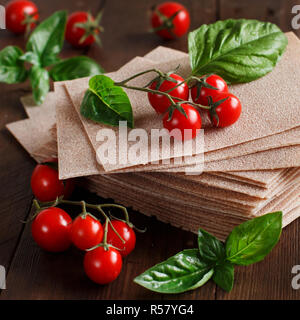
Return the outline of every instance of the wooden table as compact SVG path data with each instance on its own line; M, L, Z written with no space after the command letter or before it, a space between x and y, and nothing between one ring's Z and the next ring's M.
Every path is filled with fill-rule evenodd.
M133 222L139 226L146 226L149 230L144 234L138 234L136 250L125 260L123 270L118 280L108 286L102 287L94 284L85 277L82 266L83 254L73 248L63 254L49 254L39 249L32 239L30 231L30 224L25 225L20 222L29 216L32 199L30 187L30 177L35 163L9 133L5 128L5 124L26 117L21 105L19 98L30 90L27 83L20 85L1 85L0 135L0 265L5 266L7 273L7 289L1 292L0 299L175 299L300 299L300 290L293 290L291 286L292 275L291 270L293 266L300 263L300 220L294 222L284 229L280 242L268 257L262 262L249 267L236 268L234 290L229 294L216 287L211 281L200 289L184 294L171 296L156 294L139 287L132 282L133 278L152 265L163 260L184 248L196 247L196 236L159 222L154 218L148 218L136 212L131 212ZM135 56L142 56L160 44L185 51L187 51L187 37L166 43L155 35L146 33L150 5L162 1L130 0L108 0L106 4L102 23L106 32L102 35L103 49L93 46L88 50L84 51L73 50L67 43L63 51L63 56L86 54L95 59L108 71L116 70ZM204 23L211 23L218 19L233 18L255 18L276 23L285 31L290 30L291 8L298 1L236 0L182 0L181 2L190 10L193 29ZM89 8L94 14L104 5L103 1L59 0L44 1L35 0L40 10L42 18L48 16L56 10L65 9L72 11ZM23 37L17 37L4 30L0 30L0 48L12 44L24 47ZM97 197L82 190L77 190L74 198L98 201Z

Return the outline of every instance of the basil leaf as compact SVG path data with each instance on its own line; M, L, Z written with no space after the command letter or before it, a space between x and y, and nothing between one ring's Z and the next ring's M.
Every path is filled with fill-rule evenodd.
M49 90L50 85L49 84L49 74L47 70L42 68L38 66L33 66L30 71L30 75L29 75L33 92L33 96L36 103L38 104L42 104Z
M228 260L235 264L242 265L248 265L263 260L265 256L269 253L279 240L282 227L282 212L273 212L250 220L234 228L226 240L226 254Z
M20 60L28 62L32 64L33 65L38 65L39 67L40 63L39 56L34 52L28 51L30 52L27 52L20 57Z
M208 261L206 262L214 263L222 261L226 259L226 256L224 244L219 240L215 237L204 230L203 229L199 229L198 234L198 246L201 260Z
M66 11L58 11L51 16L36 27L29 38L28 42L26 47L27 51L33 52L37 54L39 58L40 62L40 66L44 67L52 64L58 61L57 54L61 51L63 44L65 28L66 23L67 15Z
M85 77L97 75L104 73L104 69L100 66L93 60L85 56L76 56L78 57L73 57L69 59L63 60L55 65L50 71L50 77L55 81L59 81L70 80Z
M217 265L214 269L213 281L220 287L224 290L228 292L232 290L234 282L234 266L229 262L224 262L223 264L219 265Z
M127 121L129 127L133 128L133 114L130 101L124 90L120 87L114 85L114 81L108 77L103 75L98 75L91 78L89 82L89 88L85 94L84 98L81 105L81 114L85 117L94 121L113 126L118 126L120 121Z
M208 281L211 277L213 273L213 269L206 263L200 260L198 249L189 249L181 252L163 262L156 265L134 279L134 282L152 291L163 293L179 293L198 288Z
M190 33L188 38L189 46L189 55L193 74L198 76L211 73L215 73L222 77L229 83L239 83L252 81L263 76L272 70L285 50L287 43L287 38L277 26L271 23L254 20L240 19L241 20L228 19L230 20L221 21L208 25L203 25L198 29Z
M0 82L4 82L9 84L18 83L22 82L26 80L28 74L26 68L25 70L24 63L19 59L23 54L22 50L15 46L8 46L0 51Z

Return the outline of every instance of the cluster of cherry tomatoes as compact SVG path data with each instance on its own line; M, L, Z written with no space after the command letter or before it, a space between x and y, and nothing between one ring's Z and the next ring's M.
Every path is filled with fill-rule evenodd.
M151 17L151 22L153 30L160 36L165 39L175 39L187 33L190 25L190 16L188 10L180 4L175 2L165 2L154 8ZM93 17L89 12L79 11L71 14L68 18L65 37L70 44L77 48L82 48L90 46L95 42L101 42L97 35L102 31L102 27L99 25L101 18L101 12L97 17ZM37 6L32 1L26 0L11 0L6 6L6 25L9 30L16 34L24 34L25 32L29 32L35 28L39 19L39 14Z
M169 75L169 80L164 80L157 89L157 81L152 82L149 88L152 90L157 90L165 93L169 93L175 103L179 103L179 107L174 106L167 96L158 93L148 92L148 98L151 105L159 114L164 114L163 119L163 124L166 129L170 131L174 129L179 129L181 133L180 137L185 140L195 137L202 124L201 116L196 107L188 103L189 102L180 104L180 101L188 101L190 93L193 101L196 104L208 107L207 111L214 126L219 127L226 127L232 125L239 119L241 112L241 103L239 99L228 91L227 83L220 77L214 74L208 75L198 79L192 86L191 89L181 76L174 73ZM190 129L191 135L186 135L184 131ZM171 118L170 115L170 108L174 108Z
M72 13L68 18L65 37L68 42L75 47L82 48L89 46L97 41L99 32L103 29L99 25L101 14L95 18L88 12L82 11ZM6 6L6 23L7 29L16 34L23 34L34 29L39 21L39 14L37 6L32 2L28 0L11 0Z
M53 206L49 207L41 208L32 223L32 235L34 240L42 249L52 252L61 252L67 250L72 244L80 250L87 250L84 257L84 270L88 277L93 281L99 284L106 284L116 279L120 273L122 268L122 259L135 249L136 236L131 224L121 220L114 219L106 223L105 228L95 216L85 210L85 211L73 220L68 213L60 208ZM31 180L31 186L36 199L44 203L54 201L60 196L68 197L74 188L74 180L59 181L58 177L58 173L55 167L57 163L57 159L51 159L43 164L38 164L33 172Z

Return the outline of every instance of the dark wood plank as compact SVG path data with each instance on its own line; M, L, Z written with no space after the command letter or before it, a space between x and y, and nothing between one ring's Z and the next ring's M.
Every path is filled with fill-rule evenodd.
M281 28L285 31L294 31L300 38L300 29L293 30L291 23L292 19L295 15L296 14L292 14L292 7L296 5L299 5L299 1L295 0L288 0L284 1L282 0L281 3L279 19L279 24Z
M5 124L25 117L25 113L19 101L20 97L29 91L28 83L24 84L12 86L1 84L0 133L0 179L1 183L0 190L0 199L1 203L0 212L1 219L0 230L0 265L4 266L8 273L11 260L19 240L24 226L19 221L24 220L29 211L32 197L30 189L30 177L34 162L20 146L5 128ZM6 30L0 30L1 35L0 40L0 49L12 44L20 46L24 46L24 38L11 35Z
M0 179L1 183L0 194L0 200L1 204L0 211L1 220L0 229L0 264L8 268L20 234L23 228L19 220L24 220L28 213L32 197L30 186L30 177L34 162L20 146L4 127L5 123L20 119L24 117L24 112L17 98L24 94L23 88L14 88L2 85L2 90L6 91L2 96L0 112L0 152L1 156L0 167Z
M293 6L300 3L296 0L279 0L275 1L269 0L234 0L228 1L224 0L220 0L220 19L237 18L243 18L256 19L271 22L276 24L285 32L289 31L293 31L291 24L291 21L293 16L291 12ZM296 34L300 35L300 30L293 30Z
M19 100L21 96L30 93L30 87L28 82L18 85L10 85L0 84L1 96L0 121L0 152L1 156L0 161L0 199L1 203L0 214L1 218L0 231L0 264L6 268L8 274L10 265L24 227L20 220L25 220L30 208L32 199L32 195L30 187L30 177L35 163L5 128L5 124L27 117ZM68 7L70 11L84 9L87 5L96 13L102 2L101 0L97 2L93 1L70 1L68 5L65 2L56 0L48 1L37 0L35 2L39 8L42 20L56 10L63 9ZM9 45L16 45L24 49L26 41L23 36L16 36L6 30L0 30L0 50ZM70 46L65 45L64 56L68 56L78 54L77 50L73 50ZM9 1L5 1L4 4Z
M187 52L187 35L175 40L167 41L163 40L155 34L149 33L151 8L154 4L158 4L165 1L144 1L130 0L124 1L114 0L110 0L106 2L103 20L103 24L105 31L102 36L103 48L101 49L95 46L90 49L89 56L95 59L104 66L107 71L112 71L117 69L136 56L143 56L151 50L160 45L162 45ZM183 0L179 1L188 8L191 14L191 30L197 28L203 23L210 23L216 20L216 0L207 1L203 0L193 1L195 0Z

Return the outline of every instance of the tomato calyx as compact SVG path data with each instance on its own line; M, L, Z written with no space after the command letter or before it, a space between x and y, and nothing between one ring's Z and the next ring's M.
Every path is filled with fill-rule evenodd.
M86 207L86 203L85 201L81 201L82 211L78 216L79 217L83 218L81 219L86 219L87 217L88 216L89 216L94 219L98 221L98 220L94 215L87 211Z
M100 25L101 19L102 19L103 11L100 11L95 19L93 19L93 17L89 11L87 14L87 21L85 22L79 22L75 24L75 27L79 28L84 29L85 32L83 36L79 39L79 44L83 44L87 38L91 36L93 37L96 43L100 46L102 46L102 43L100 38L98 35L99 32L103 32L104 28Z
M208 74L199 78L195 77L191 77L191 80L195 80L195 82L192 86L192 87L196 87L197 91L196 98L198 100L200 96L201 90L202 88L206 88L214 90L219 90L219 89L211 85L206 81L209 77L213 75L212 73L210 74Z
M103 242L98 244L95 246L91 248L86 249L85 251L91 251L96 249L100 247L103 247L105 251L108 251L110 247L115 249L119 251L121 251L121 249L116 247L112 245L107 242L108 226L109 222L111 226L112 227L110 219L107 217L105 222L105 226L104 233ZM121 240L123 244L124 242L125 244L125 240L119 235L117 231L113 228L114 231Z
M24 17L25 17L21 23L21 25L25 25L26 26L25 33L25 37L28 37L31 31L32 27L33 24L37 24L38 22L36 18L36 17L38 14L38 12L35 12L31 14L24 12Z
M208 96L208 101L210 108L209 110L210 116L212 120L215 119L216 121L216 126L220 125L219 124L219 117L216 111L217 107L227 100L229 98L227 97L222 99L216 102L213 102L213 100L211 96Z
M174 26L175 28L173 21L178 14L183 10L181 9L177 11L169 17L168 17L161 12L155 6L152 8L152 12L156 14L159 18L161 22L161 25L155 28L151 28L150 31L151 32L157 32L162 30L166 30L170 33L172 37L177 38L177 35L173 32Z
M168 117L167 121L171 121L175 110L177 110L187 118L188 118L188 117L184 109L181 105L182 103L186 103L187 102L183 102L181 103L177 103L170 106L167 111L168 115Z
M172 78L171 75L177 72L177 71L180 67L180 65L178 65L175 69L166 73L160 72L162 71L157 70L158 75L143 87L144 88L150 87L154 82L155 84L155 90L159 90L164 81L168 81L174 83L178 85L175 86L175 87L170 90L172 90L181 84L182 83L178 84L176 79Z
M59 197L53 202L49 203L41 203L36 199L33 200L32 205L32 209L34 209L34 213L26 220L21 220L21 222L25 224L34 220L39 213L44 210L52 207L56 207L60 202L62 200L63 196ZM43 204L43 206L40 205Z

